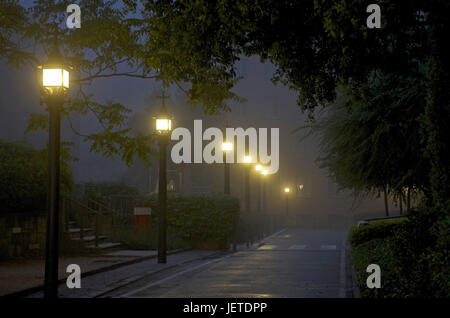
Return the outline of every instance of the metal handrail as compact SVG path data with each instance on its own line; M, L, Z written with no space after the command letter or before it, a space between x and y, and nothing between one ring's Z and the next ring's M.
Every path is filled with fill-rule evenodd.
M97 248L99 245L99 216L101 217L105 216L105 214L92 208L85 204L73 198L67 197L68 200L76 204L83 209L84 209L85 212L93 214L95 218L94 231L94 235L95 239L94 244ZM83 212L81 212L80 225L79 223L80 229L80 240L83 241L84 237L84 221L85 223ZM100 206L104 205L87 197L89 203L89 200L96 203ZM108 208L108 211L113 213L112 214L114 215L114 211Z
M79 201L69 197L65 199L69 199L68 200L75 203L92 213L97 214L101 216L103 216L103 214L102 213L91 208Z
M91 199L93 198L86 197L87 203L92 202L101 207L109 212L116 214L117 214L117 211L113 209L98 201Z

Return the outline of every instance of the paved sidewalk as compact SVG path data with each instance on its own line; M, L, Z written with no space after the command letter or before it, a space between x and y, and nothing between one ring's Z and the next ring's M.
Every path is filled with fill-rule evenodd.
M41 259L23 260L13 260L0 262L0 297L11 293L38 286L43 284L44 280L45 259ZM69 274L65 272L68 264L78 264L83 273L106 270L109 268L114 268L129 263L136 262L150 258L156 257L157 251L149 251L121 250L99 256L89 256L69 257L61 256L59 259L59 279L65 279ZM168 251L172 253L185 250Z
M66 279L70 273L66 273L66 269L69 264L76 264L80 266L83 278L88 272L89 277L95 277L91 281L96 281L95 293L97 293L103 288L110 288L116 282L121 283L124 278L121 269L135 263L138 271L142 266L147 272L149 269L148 264L138 265L148 260L156 264L150 269L157 271L161 268L170 266L162 265L158 266L155 259L157 255L157 250L120 250L99 256L59 257L59 279ZM0 297L32 288L43 286L44 280L45 259L24 260L16 260L0 262ZM188 262L196 259L200 259L218 253L218 251L206 251L183 249L168 251L168 259L173 258L177 264ZM248 246L245 244L240 244L236 247L238 251L257 246L256 244ZM102 285L98 281L98 277L108 277ZM30 297L40 297L41 292L37 291ZM86 294L82 295L72 295L68 297L86 297ZM131 273L126 279L136 275L136 273ZM94 296L90 292L89 297ZM68 295L60 295L63 297ZM126 271L131 270L127 268Z

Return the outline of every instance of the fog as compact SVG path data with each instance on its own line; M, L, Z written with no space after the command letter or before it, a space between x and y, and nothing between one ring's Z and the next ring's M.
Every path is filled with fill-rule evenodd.
M318 141L316 136L304 137L305 131L293 133L293 130L306 124L307 115L302 113L296 103L296 93L281 85L275 85L269 80L275 68L269 63L262 64L258 58L243 57L237 65L239 75L245 77L234 87L234 92L248 101L242 104L230 103L231 112L213 116L207 116L199 109L192 111L185 105L183 93L175 88L170 88L167 92L170 96L166 106L174 116L174 127L185 127L192 129L194 119L203 119L203 129L210 127L224 128L227 122L230 127L280 128L280 167L278 173L265 177L267 211L274 213L284 213L285 199L282 189L287 186L294 189L303 184L303 191L291 191L289 199L289 210L292 214L315 218L317 223L324 222L335 215L345 216L345 220L352 220L363 214L369 216L383 216L383 202L381 198L358 200L356 207L354 198L350 194L337 191L337 187L327 176L327 171L319 169L315 161L318 155ZM0 124L0 138L11 140L24 140L38 147L44 147L47 139L46 132L25 132L30 114L44 112L44 105L39 105L39 93L35 69L15 70L8 66L1 65ZM120 181L137 186L143 193L155 191L157 182L157 164L147 169L142 162L136 162L130 169L118 159L112 161L89 151L90 145L74 133L65 119L62 123L62 141L74 141L73 155L79 158L79 162L72 164L75 181L79 183L89 181ZM133 110L130 123L134 128L146 133L151 133L151 116L159 110L160 99L154 97L161 92L161 84L151 80L124 78L97 79L89 89L97 101L109 101L119 102ZM223 192L223 164L184 164L176 165L169 162L168 182L176 183L177 191L188 193ZM91 115L83 116L71 115L74 128L81 133L92 133L100 128L95 117ZM231 166L231 194L243 199L243 167L237 164ZM256 175L251 176L252 209L255 209ZM390 202L390 208L395 214L398 209Z

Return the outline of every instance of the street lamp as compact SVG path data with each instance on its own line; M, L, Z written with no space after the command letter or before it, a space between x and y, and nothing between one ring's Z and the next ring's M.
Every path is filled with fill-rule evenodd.
M159 146L159 157L160 161L159 168L159 187L158 191L159 201L159 217L158 252L157 259L159 263L166 263L167 255L167 176L166 159L167 145L169 141L172 128L172 118L165 108L165 99L167 96L163 92L162 97L162 106L159 114L154 118L157 138Z
M245 169L245 202L247 213L250 213L250 169L248 166L251 162L252 164L252 157L248 155L247 155L243 157L243 161L246 166Z
M263 170L263 166L259 164L258 163L255 167L256 172L259 172L259 174L257 177L257 212L260 213L261 209L261 171Z
M244 194L245 201L245 209L248 215L250 215L251 211L250 190L250 172L251 168L250 165L252 162L252 157L246 154L243 158L243 162L245 166L244 169L244 173L245 195ZM248 235L251 231L250 230L250 222L248 225ZM247 246L249 246L249 241L247 238Z
M224 142L222 145L223 156L224 168L224 194L230 195L230 165L226 160L226 153L233 150L233 143L229 142Z
M262 177L262 187L261 185L262 191L262 200L261 198L262 204L262 209L265 219L267 219L267 209L266 204L267 206L266 199L266 183L264 179L268 174L268 170L263 167L261 167L260 174L261 174L260 177ZM264 223L264 229L266 229L267 228L266 223L265 221ZM269 225L271 224L269 221ZM269 227L269 231L270 233L270 229Z
M229 142L223 142L222 145L223 156L224 168L224 194L229 195L230 193L230 164L226 162L226 156L227 152L232 151L233 151L234 147L233 143ZM238 219L236 218L233 220L235 228L233 235L233 251L236 252L237 250L237 233Z
M288 217L288 209L289 211L288 201L289 197L290 189L289 187L285 187L284 190L284 192L286 196L286 217Z
M52 48L48 56L48 61L39 67L41 71L41 79L42 93L48 108L49 116L49 127L48 172L49 176L48 191L48 209L46 239L45 276L44 281L44 298L58 298L58 290L59 226L60 182L60 114L64 103L64 99L69 89L70 67L64 64L63 58L56 44Z

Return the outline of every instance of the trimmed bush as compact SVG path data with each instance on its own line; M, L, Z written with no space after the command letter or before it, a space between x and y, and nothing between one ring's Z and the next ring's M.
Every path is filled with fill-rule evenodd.
M382 239L378 238L352 247L352 261L357 276L361 297L366 298L377 298L398 297L402 294L398 286L398 282L400 278L400 273L395 267L395 258L391 248L390 247L389 238ZM376 264L380 266L381 272L381 288L368 289L366 281L369 274L365 271L369 264Z
M193 242L200 241L208 241L219 242L224 245L232 237L235 227L236 220L239 216L239 200L233 197L219 194L213 195L188 195L168 193L167 205L168 214L167 219L169 232L170 232L185 240ZM152 211L152 223L157 225L158 211L158 196L154 194L142 199L142 203L151 205Z
M395 218L397 219L392 219L372 221L367 224L359 226L361 227L353 226L351 227L348 234L348 240L351 246L356 246L370 241L374 239L383 239L392 236L396 230L400 229L400 224L406 220L406 218Z
M383 221L378 221L359 227L352 227L348 236L351 247L352 261L358 277L358 281L362 297L394 297L409 298L450 297L450 266L449 262L450 242L450 219L448 215L448 208L437 208L427 207L424 203L416 210L412 210L406 218ZM366 280L368 275L365 271L369 264L378 264L381 269L381 288L371 290L366 287Z

